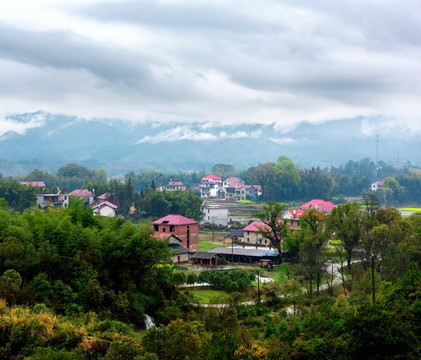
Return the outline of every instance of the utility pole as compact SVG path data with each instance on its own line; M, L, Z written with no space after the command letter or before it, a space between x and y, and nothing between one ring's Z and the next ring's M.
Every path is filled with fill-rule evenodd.
M372 302L374 305L375 301L375 268L374 259L374 255L373 253L371 257L371 261L372 279Z
M231 261L233 265L234 262L234 256L233 251L234 237L231 238L232 246L232 254L231 254L232 256Z
M260 306L260 270L257 270L258 286L258 303Z

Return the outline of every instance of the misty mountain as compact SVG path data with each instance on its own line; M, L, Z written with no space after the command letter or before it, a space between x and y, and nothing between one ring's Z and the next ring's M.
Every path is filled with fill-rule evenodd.
M134 123L108 119L97 119L87 120L74 117L37 112L28 114L14 115L6 119L14 123L19 131L9 130L0 135L0 171L3 175L14 174L24 174L32 170L31 165L43 171L53 172L66 163L73 162L93 168L103 168L111 175L124 174L131 171L138 172L153 168L164 171L210 170L213 164L220 162L232 164L238 171L267 161L276 162L278 155L286 155L301 167L309 167L318 166L322 168L345 163L349 160L359 160L366 157L376 160L376 135L363 135L361 119L343 120L330 122L317 125L304 123L287 132L280 131L273 125L212 126L200 123ZM414 165L421 166L421 150L417 136L395 134L391 136L380 135L378 149L379 159L394 165L398 163L402 165L409 161Z

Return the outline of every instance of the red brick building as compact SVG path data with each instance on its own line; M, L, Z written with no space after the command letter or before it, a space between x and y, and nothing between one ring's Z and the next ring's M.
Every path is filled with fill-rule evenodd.
M158 236L162 237L167 236L174 235L182 241L181 245L191 251L198 251L198 223L194 220L184 217L185 216L171 214L164 217L153 222L155 232Z

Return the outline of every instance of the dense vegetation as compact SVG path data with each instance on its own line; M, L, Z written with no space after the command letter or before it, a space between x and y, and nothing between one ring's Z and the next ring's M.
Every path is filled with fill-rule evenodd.
M272 271L282 271L283 280L261 288L262 302L259 306L242 304L246 294L257 299L256 291L249 285L254 279L254 271L203 271L198 275L173 270L165 241L153 239L150 222L136 226L124 219L94 217L89 209L84 210L80 201L67 208L27 211L21 213L0 209L0 299L0 359L19 358L40 359L341 359L418 359L421 354L421 270L421 215L415 215L404 219L393 209L377 209L376 203L368 200L364 210L355 204L339 205L330 217L311 210L303 218L303 231L288 240L291 248L298 247L299 264L284 264ZM230 306L200 307L187 291L183 296L176 287L184 282L193 284L197 281L206 282L227 293L213 302ZM349 281L335 285L329 279L329 272L321 264L328 261L339 263ZM155 316L158 326L145 331L144 313ZM375 258L374 274L370 265L363 261L347 265L347 260L366 258ZM339 245L333 252L320 246L330 237ZM318 291L319 285L326 282L328 290Z

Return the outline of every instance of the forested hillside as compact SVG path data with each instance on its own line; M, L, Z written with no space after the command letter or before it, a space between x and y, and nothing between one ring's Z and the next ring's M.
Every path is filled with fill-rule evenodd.
M421 272L419 268L421 256L421 218L418 214L403 220L395 210L360 210L354 205L339 207L325 227L311 226L323 220L315 211L308 214L301 236L297 237L300 259L300 264L284 264L267 275L281 274L281 282L264 285L258 298L256 288L250 284L256 271L253 267L231 272L202 272L198 279L193 271L188 276L172 267L165 241L153 238L151 225L147 222L137 226L124 219L93 217L90 209L83 210L81 203L77 202L66 209L37 210L20 213L0 209L0 358L57 359L262 359L418 359L421 353ZM375 252L376 260L375 269L358 262L346 268L347 238L340 229L354 223L355 215L372 219L370 227L352 228L359 232L358 239L370 241L354 243L353 259L361 259L365 248ZM317 269L311 273L314 265L319 266L321 260L340 261L339 255L349 280L344 284L330 285L328 290L308 291L311 284L316 285ZM192 293L177 288L182 282L192 283L205 280L225 294L211 301L228 305L212 307L199 307ZM318 247L324 240L324 231L330 233L332 226L337 226L336 234L341 243L334 252ZM154 316L157 326L145 331L145 313ZM375 301L372 296L373 289L372 274L375 278ZM329 279L329 273L323 270L321 279ZM245 296L255 299L250 303L243 303ZM363 229L371 229L366 235Z

